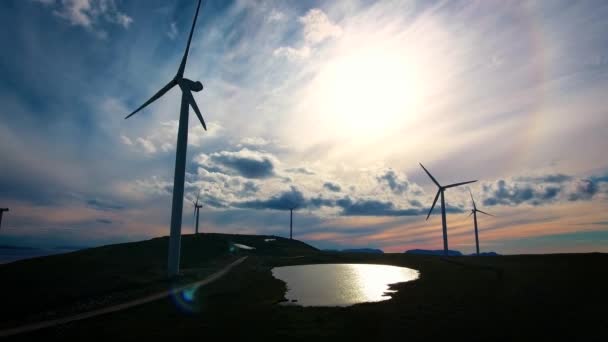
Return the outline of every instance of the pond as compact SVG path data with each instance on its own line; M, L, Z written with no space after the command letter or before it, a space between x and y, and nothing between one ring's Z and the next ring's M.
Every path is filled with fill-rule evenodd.
M389 293L396 291L389 290L389 284L411 281L419 278L419 272L409 268L384 265L368 264L315 264L311 265L305 265L278 267L271 269L274 277L283 281L287 284L287 292L285 296L290 303L306 306L346 306L358 303L383 301L391 298Z

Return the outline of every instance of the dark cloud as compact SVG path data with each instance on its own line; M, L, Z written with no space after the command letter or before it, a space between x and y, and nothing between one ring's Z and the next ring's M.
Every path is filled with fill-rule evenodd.
M396 194L402 194L409 189L409 185L407 180L399 180L397 174L393 170L389 170L384 174L376 178L379 183L386 183L392 192Z
M247 181L242 184L241 196L242 195L249 195L257 193L259 190L260 189L258 185L252 181Z
M255 151L245 149L237 152L230 152L226 151L213 153L208 158L211 163L216 165L207 165L203 167L212 172L228 172L235 173L243 177L248 178L261 179L271 177L275 175L275 158L271 155Z
M416 200L409 200L410 205L411 205L415 207L422 207L422 203L420 201Z
M323 186L326 189L333 192L340 192L341 190L341 186L338 184L330 182L325 182Z
M271 197L267 199L259 200L254 200L235 203L233 205L238 208L259 209L263 209L286 210L295 207L303 207L307 204L302 192L295 187L293 185L290 190Z
M598 176L594 176L589 179L592 181L598 183L608 183L608 174L603 174L605 175Z
M111 224L112 222L111 220L107 219L100 218L100 219L95 220L100 223L107 224Z
M342 208L342 215L349 216L415 216L424 214L422 209L415 208L401 209L397 209L392 202L388 202L370 199L354 200L347 196L336 201L336 206Z
M303 167L299 167L301 168L294 168L286 169L285 172L294 173L296 173L308 175L315 175L315 173Z
M335 206L335 202L334 200L322 198L321 196L317 196L319 197L315 197L311 198L307 201L308 205L306 205L310 208L319 208L324 206L327 207L333 207Z
M588 200L592 198L599 190L597 183L590 180L581 180L575 183L572 192L568 196L568 201Z
M573 178L572 176L561 174L549 174L551 175L547 175L532 177L519 177L514 179L517 181L529 182L536 183L564 183L572 180Z
M544 196L540 193L538 193L528 184L523 184L517 183L509 184L504 180L498 180L495 184L489 185L484 185L483 189L485 193L489 195L483 200L483 204L487 206L502 205L517 205L526 202L533 204L537 204L533 200L542 198Z
M483 190L485 197L482 203L487 206L502 205L516 206L521 204L542 205L559 201L568 201L591 200L594 196L600 192L599 182L591 179L578 179L571 176L561 174L533 177L516 177L512 181L500 180L494 183L487 183L483 185Z
M106 201L95 199L89 199L91 200L87 200L86 204L90 207L98 210L109 211L116 210L120 210L124 209L124 207L120 205Z

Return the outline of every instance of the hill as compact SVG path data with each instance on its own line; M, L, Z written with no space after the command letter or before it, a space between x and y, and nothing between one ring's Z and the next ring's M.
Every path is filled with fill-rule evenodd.
M412 250L408 250L403 253L409 254L428 255L438 255L443 256L445 251L441 250L430 250L418 249L414 249ZM451 256L462 256L462 254L460 251L452 250L448 250L448 255Z
M5 309L0 312L0 327L11 324L11 322L47 319L50 311L57 315L83 311L155 292L177 283L189 282L203 277L235 260L242 255L250 255L280 257L302 255L317 253L317 249L302 242L273 236L239 235L207 233L196 235L182 235L181 258L181 276L171 281L167 280L166 275L168 236L144 241L103 246L62 254L22 260L0 266L0 278L4 279L0 293L0 301ZM234 243L254 247L253 251L233 247Z

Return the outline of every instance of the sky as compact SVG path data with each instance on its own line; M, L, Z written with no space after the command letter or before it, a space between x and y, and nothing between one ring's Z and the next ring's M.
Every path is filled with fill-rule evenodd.
M437 189L418 164L422 163L443 184L474 180L479 182L446 190L449 247L470 254L475 248L469 189L480 209L496 216L478 216L481 250L506 254L608 251L608 96L608 1L237 1L209 0L202 5L184 76L204 84L204 91L193 93L209 128L205 132L194 115L190 115L182 234L192 234L194 225L192 201L201 190L200 231L289 236L289 207L298 206L294 214L294 237L321 249L380 248L389 253L417 248L442 249L440 207L426 220ZM11 210L3 216L0 245L45 248L85 247L168 236L180 93L175 89L128 120L123 119L165 84L177 73L197 1L42 0L0 1L0 81L0 206Z

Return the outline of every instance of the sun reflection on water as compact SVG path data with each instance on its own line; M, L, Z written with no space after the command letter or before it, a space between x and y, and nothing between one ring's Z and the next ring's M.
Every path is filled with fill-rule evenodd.
M296 300L299 305L310 306L345 306L365 302L375 302L390 299L390 295L389 284L411 281L419 278L419 272L408 268L384 265L362 264L318 264L316 265L309 265L291 266L274 268L272 272L275 277L286 282L288 290L285 296L290 301Z

